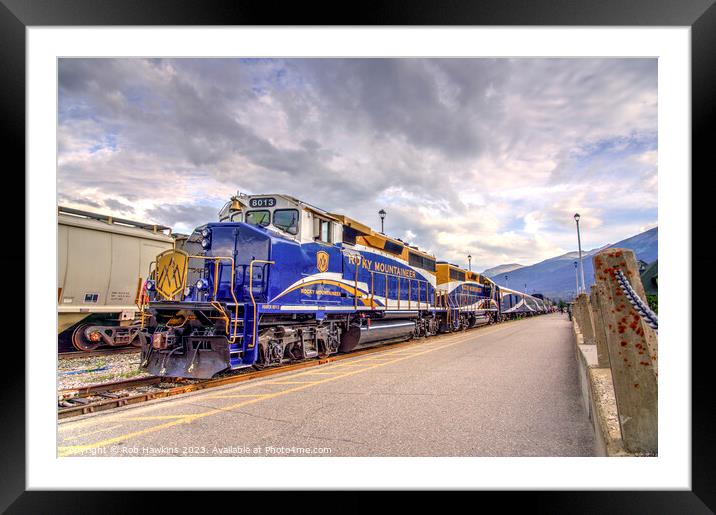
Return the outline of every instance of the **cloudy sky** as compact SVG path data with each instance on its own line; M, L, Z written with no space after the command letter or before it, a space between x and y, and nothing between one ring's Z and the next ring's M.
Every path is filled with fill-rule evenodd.
M332 212L344 213L379 229L378 209L386 209L386 233L434 252L440 258L463 264L469 251L475 271L510 262L530 264L577 248L573 214L580 212L584 248L595 248L627 237L657 225L657 60L651 59L63 59L59 61L58 204L171 226L178 232L189 232L195 226L215 219L219 208L237 191L252 193L287 193Z

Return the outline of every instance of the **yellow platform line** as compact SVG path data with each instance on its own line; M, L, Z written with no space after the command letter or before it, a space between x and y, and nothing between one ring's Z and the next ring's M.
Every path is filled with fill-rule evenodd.
M145 416L138 416L126 417L122 420L133 421L157 420L177 419L182 418L191 415L185 414L181 415L167 415Z
M66 438L66 440L75 440L84 437L89 436L94 434L111 430L122 426L122 424L119 424L109 427L102 428L97 430L72 436Z
M409 349L400 349L390 354L394 355L397 355L408 354L414 351L415 350L411 348Z
M336 371L334 372L308 372L301 374L304 375L332 375L344 373L340 371Z
M217 394L213 395L209 395L203 398L243 398L258 397L262 397L267 395L269 394Z
M372 369L381 367L449 347L499 331L501 327L493 331L472 335L418 352L408 356L402 356L388 362L380 363L357 370L349 371L344 374L323 379L319 381L302 383L298 386L245 401L232 405L210 410L203 413L188 415L182 418L147 428L124 434L89 444L69 446L58 446L58 453L60 457L64 457L79 454L88 450L106 446L132 438L176 426L180 424L188 424L196 420L235 409L264 400L282 396L309 388L316 385L333 381L368 371Z
M298 384L314 384L318 382L319 381L271 381L267 382L263 382L262 384L267 385L265 384L277 385Z

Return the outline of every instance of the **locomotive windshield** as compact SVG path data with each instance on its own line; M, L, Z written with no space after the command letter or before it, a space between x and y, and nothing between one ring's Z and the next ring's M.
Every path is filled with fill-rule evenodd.
M298 211L294 209L278 209L274 211L273 218L273 225L278 228L294 235L298 233Z
M250 211L246 213L246 223L255 225L268 226L270 223L270 212L267 210L256 210L254 211Z

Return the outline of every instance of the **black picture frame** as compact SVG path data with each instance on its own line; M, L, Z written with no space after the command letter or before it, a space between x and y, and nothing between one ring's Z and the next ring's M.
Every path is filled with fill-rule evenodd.
M536 0L444 1L383 2L348 10L338 2L328 9L319 3L282 3L280 7L268 2L143 0L0 0L0 68L3 72L0 90L0 139L6 163L13 162L18 169L25 169L25 29L30 26L145 25L415 25L687 26L691 28L692 72L692 144L693 170L705 169L692 175L692 234L709 234L708 195L706 164L715 140L716 105L711 97L716 90L716 65L713 53L716 48L716 0ZM693 311L692 360L692 491L619 491L517 492L485 493L490 497L497 497L502 509L527 501L532 511L556 513L712 513L716 508L716 459L709 416L716 406L708 368L715 362L712 341L697 338L698 311ZM146 495L128 495L120 491L104 492L25 491L25 356L17 345L4 354L3 386L0 390L2 417L0 447L3 466L0 473L0 508L10 513L122 513L149 507L166 511L188 506L182 493L163 494L161 502L147 501ZM714 270L714 253L694 245L691 256L693 270ZM3 270L16 270L25 259L24 246L14 245L11 252L2 253ZM708 292L701 290L693 292L692 306L706 305ZM24 296L15 294L4 302L15 312L19 303L26 306ZM227 493L219 501L212 492L212 500L207 509L221 510ZM22 203L26 197L16 190L15 201ZM293 494L292 500L305 503L304 497ZM684 288L684 295L691 295L691 288ZM690 285L692 277L685 277L683 282ZM39 316L29 311L25 318ZM687 348L688 336L680 344Z

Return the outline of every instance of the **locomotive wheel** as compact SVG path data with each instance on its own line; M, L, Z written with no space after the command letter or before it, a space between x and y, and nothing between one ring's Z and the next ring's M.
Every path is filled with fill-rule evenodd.
M137 334L131 342L131 345L135 347L140 347L145 344L146 344L146 337L144 333L140 332L137 333Z
M101 338L99 342L92 342L87 339L84 334L84 330L92 324L80 324L74 331L71 338L73 346L80 351L91 351L96 349L102 342Z

